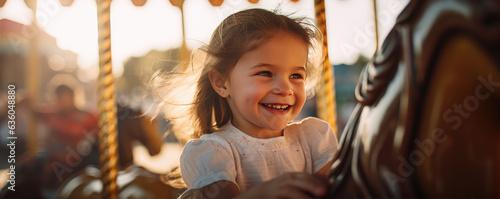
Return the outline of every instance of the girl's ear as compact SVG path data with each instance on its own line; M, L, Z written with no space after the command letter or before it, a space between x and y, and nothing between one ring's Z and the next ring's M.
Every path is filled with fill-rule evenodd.
M215 70L213 70L209 72L209 79L211 84L213 88L221 97L225 98L229 97L229 91L227 88L226 83L226 79L222 74Z

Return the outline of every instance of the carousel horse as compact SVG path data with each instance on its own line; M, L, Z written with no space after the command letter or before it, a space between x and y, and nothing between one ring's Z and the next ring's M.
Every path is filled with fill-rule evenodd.
M159 153L163 143L159 133L154 122L152 124L149 118L142 116L140 112L124 107L119 106L117 110L118 128L118 137L119 165L122 170L118 172L117 182L119 190L119 198L174 198L178 195L177 190L165 184L162 180L162 175L151 172L142 167L133 164L132 145L133 141L138 141L148 149L150 155L155 155ZM101 197L102 187L102 183L100 177L100 170L95 167L87 167L79 172L63 183L59 189L58 194L58 198L70 198L72 199Z
M163 144L162 139L160 133L158 129L156 129L158 125L156 120L152 120L148 117L142 116L142 112L126 107L118 106L117 110L118 122L118 144L119 166L122 168L126 168L132 164L133 164L133 145L134 141L139 141L143 145L147 147L149 155L153 156L159 154L161 150Z
M500 16L500 1L492 0L420 0L410 2L398 17L396 24L385 40L382 47L367 65L361 75L355 93L358 104L347 124L339 143L339 151L336 155L329 174L329 190L326 198L338 197L343 198L427 198L431 197L446 198L464 197L469 198L500 197Z

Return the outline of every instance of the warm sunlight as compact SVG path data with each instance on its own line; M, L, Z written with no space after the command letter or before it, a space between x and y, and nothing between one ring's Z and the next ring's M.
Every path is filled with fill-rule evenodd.
M150 0L142 7L136 7L128 0L112 1L111 14L113 68L115 76L121 75L123 68L123 62L132 56L141 56L154 49L164 50L181 45L182 40L181 17L180 10L165 0ZM37 17L39 25L49 34L55 37L60 48L70 50L78 54L78 64L85 73L93 75L97 73L98 56L97 35L97 21L96 6L94 1L75 0L71 7L63 7L55 0L38 1ZM366 1L358 0L342 1L326 1L330 59L332 64L347 63L353 63L361 53L369 58L374 51L374 37L372 15L372 5ZM270 9L278 8L286 13L293 13L297 16L306 16L314 19L314 9L312 0L303 0L295 3L286 0L274 1L262 1L257 4L252 4L246 1L232 0L227 0L219 7L212 7L208 1L198 1L188 0L184 3L186 39L187 44L190 49L198 47L207 42L213 29L228 15L240 10L253 7L264 7ZM379 33L381 42L394 23L395 17L408 2L408 0L379 0L378 4L379 14ZM24 2L11 0L0 10L0 18L6 18L26 24L31 22L31 14Z
M119 76L123 70L122 65L125 60L131 56L140 56L146 53L152 49L158 49L163 50L174 47L180 44L181 38L181 28L180 11L176 8L170 5L169 1L157 0L151 0L143 7L136 7L129 1L113 1L111 8L111 23L113 66L115 76ZM97 27L97 15L95 2L91 1L75 1L73 5L69 7L58 6L56 14L45 24L40 24L48 33L54 36L58 39L58 45L63 49L71 50L79 54L78 63L81 67L88 70L97 69L98 58ZM44 10L39 8L39 12Z
M500 0L132 0L0 0L0 160L0 198L111 198L341 198L352 197L375 198L500 198L500 111L500 93L500 36Z

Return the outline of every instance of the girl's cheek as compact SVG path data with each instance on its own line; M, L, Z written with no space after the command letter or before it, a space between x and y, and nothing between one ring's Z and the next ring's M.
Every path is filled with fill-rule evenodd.
M246 89L244 90L246 90L246 94L250 96L255 97L259 95L259 92L260 94L263 90L262 87L254 84L249 84L251 85L248 85Z
M297 84L296 85L296 93L303 94L305 94L306 90L305 88L305 84L303 83L299 83Z

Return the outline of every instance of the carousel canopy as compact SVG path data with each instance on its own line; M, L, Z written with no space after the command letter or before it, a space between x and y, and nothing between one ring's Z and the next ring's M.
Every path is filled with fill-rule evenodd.
M181 7L184 2L184 0L169 0L171 4L177 7ZM75 0L59 0L60 4L67 7L72 5L74 1ZM134 5L137 6L143 6L148 1L146 0L131 0ZM221 6L224 0L208 0L211 4L213 6ZM33 9L34 2L36 2L36 0L24 0L24 1L29 8ZM0 7L3 7L6 3L7 0L0 0ZM259 2L259 0L248 0L248 2L253 3L255 3L254 4ZM297 2L300 0L289 0L292 2Z

